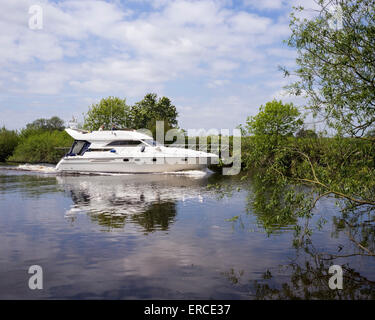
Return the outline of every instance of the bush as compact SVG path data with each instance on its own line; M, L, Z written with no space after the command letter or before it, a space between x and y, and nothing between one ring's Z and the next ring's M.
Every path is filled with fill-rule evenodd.
M9 156L11 155L18 144L19 143L19 139L18 135L16 131L12 131L6 130L4 126L0 131L0 162L2 162L6 161Z
M65 131L51 131L39 132L28 135L20 141L13 154L9 159L9 161L19 162L40 163L57 163L66 152L66 150L57 148L65 148L70 147L73 142L73 140Z
M297 130L296 137L299 138L317 138L318 136L314 130L301 128L298 132Z

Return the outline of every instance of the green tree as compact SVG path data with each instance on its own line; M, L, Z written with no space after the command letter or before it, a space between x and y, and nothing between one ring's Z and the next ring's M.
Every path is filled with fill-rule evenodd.
M277 152L278 148L286 143L289 137L292 137L295 132L303 125L303 118L297 108L291 103L284 104L280 101L273 100L260 107L259 113L256 115L248 118L245 128L243 128L244 133L252 135L250 139L245 142L243 150L246 166L249 168L256 166L262 167L267 165L270 161L274 159Z
M64 120L56 116L50 118L47 122L48 129L53 130L57 130L61 131L65 129Z
M298 68L292 73L298 76L298 80L289 86L290 91L297 95L305 95L308 99L308 105L314 113L322 115L330 126L342 132L359 137L363 136L368 128L375 123L375 65L374 61L375 43L375 2L371 0L318 0L319 12L312 18L302 18L300 13L306 10L302 7L295 8L290 25L292 33L288 41L289 46L297 49L298 57L296 61ZM284 69L286 75L292 74L289 70ZM332 24L336 19L338 23L336 27ZM328 10L333 6L334 10Z
M26 125L26 130L57 130L61 131L65 128L64 124L64 120L63 120L56 116L53 117L49 119L41 118L34 121L33 122Z
M158 99L156 93L150 93L145 95L144 99L134 104L131 109L131 123L133 128L138 129L142 129L144 128L152 130L154 127L157 120L164 120L165 126L170 127L176 127L178 123L177 118L178 114L174 105L172 105L171 100L166 97L163 97Z
M371 136L375 118L375 66L374 62L375 26L375 2L366 0L350 1L329 1L317 0L322 9L312 18L300 18L294 13L291 23L292 35L288 42L290 46L296 48L298 53L296 74L298 80L288 88L297 95L305 95L309 99L308 106L316 114L321 113L329 125L337 130L338 134L333 137L297 138L291 135L301 122L297 109L291 113L292 117L284 117L277 111L266 112L267 107L262 108L257 116L249 118L243 132L253 134L244 140L243 149L243 160L248 170L259 180L261 188L254 191L254 197L251 204L253 209L266 213L262 218L266 227L282 221L310 219L319 200L324 197L333 197L341 199L337 202L346 217L349 210L354 210L354 215L361 218L356 221L350 219L347 225L354 228L351 240L359 249L361 254L374 255L373 238L372 233L368 234L362 227L370 221L371 225L365 227L373 230L375 207L375 140ZM330 22L334 16L327 8L326 4L339 3L342 14L342 28L334 29ZM296 243L310 234L311 228L307 222L295 226ZM276 124L283 118L283 127ZM367 139L357 139L368 133ZM348 137L342 133L348 133L354 137ZM271 191L262 189L271 186ZM367 216L365 222L362 213ZM299 7L296 11L304 11Z
M2 162L6 161L8 157L12 154L19 142L19 138L17 132L15 131L6 130L4 126L3 128L0 129L0 162Z
M85 129L93 131L94 130L98 130L103 124L106 130L110 130L112 124L118 128L125 128L129 126L130 120L130 107L126 105L126 100L115 97L110 97L103 99L98 103L92 105L89 109L85 116L84 127Z
M299 158L294 172L283 170L279 161L278 173L283 171L284 178L289 175L296 181L312 185L319 196L332 195L346 199L349 205L375 207L375 185L374 181L375 173L374 157L375 139L370 135L375 123L375 66L374 62L375 40L375 2L371 0L320 0L316 2L320 8L317 14L309 18L300 18L305 9L299 6L292 15L290 25L292 33L288 41L289 46L297 49L298 56L296 60L298 68L294 72L299 79L289 86L290 91L298 95L305 95L308 99L308 106L314 113L324 117L328 125L336 129L338 134L334 139L319 139L313 143L300 140L298 145L290 149L294 158ZM344 138L345 133L357 138L369 134L362 140ZM332 23L335 20L339 22L336 28ZM290 74L286 69L286 75ZM334 10L328 9L333 6Z
M272 102L267 102L265 106L261 106L259 112L256 116L249 117L247 121L247 128L249 133L256 135L285 136L290 136L300 128L303 123L301 115L297 108L291 103L284 104L280 101L273 100Z

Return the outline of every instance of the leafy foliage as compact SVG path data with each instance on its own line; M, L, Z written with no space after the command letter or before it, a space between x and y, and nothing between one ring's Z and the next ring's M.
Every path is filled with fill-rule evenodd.
M13 155L9 159L9 161L35 163L57 163L65 153L63 147L70 147L73 141L73 139L64 131L47 131L34 133L21 140L17 147L15 149Z
M345 137L338 135L334 137L325 137L300 130L298 137L291 135L302 122L298 111L285 106L281 103L273 103L271 108L261 107L258 115L249 118L246 127L242 128L244 133L250 133L254 135L243 138L242 158L246 169L251 177L253 188L249 205L249 211L256 214L261 224L268 234L274 232L281 228L295 223L297 218L309 218L317 202L323 196L332 196L346 200L346 206L369 206L372 215L375 210L375 145L369 140ZM286 114L291 116L280 116L281 111L275 110L284 110ZM308 233L308 229L297 231ZM281 132L278 128L285 128Z
M49 119L43 119L45 118L38 119L26 125L26 129L27 131L38 130L57 130L61 131L65 128L64 124L64 120L63 120L56 116L53 117Z
M293 118L273 116L276 112L271 112L265 117L265 108L261 108L260 112L257 116L250 118L247 124L247 132L253 134L252 139L246 140L243 149L243 157L247 169L253 171L261 185L271 185L273 190L266 195L261 187L259 194L255 193L252 209L274 213L267 215L271 219L275 216L286 221L293 216L308 217L319 199L326 196L332 196L343 199L346 207L366 207L372 220L375 209L375 148L370 130L374 128L375 114L375 72L373 54L375 47L375 5L373 1L363 0L353 0L331 1L319 0L320 13L311 18L301 18L299 14L305 10L300 7L295 9L290 25L292 34L288 42L289 46L297 49L298 54L296 74L299 80L289 86L289 90L296 95L305 95L308 99L308 106L314 113L323 115L328 125L336 130L336 136L331 138L319 136L302 129L292 138L290 128L295 128ZM330 24L334 16L327 6L336 3L342 12L342 28L333 28ZM281 122L286 131L278 130ZM307 192L304 186L309 186L311 191ZM367 133L368 138L358 139ZM367 246L362 246L362 250L367 250ZM347 134L357 138L348 138ZM291 73L285 70L286 76Z
M293 13L290 25L292 34L288 41L289 46L297 49L298 56L296 60L298 67L294 72L298 77L298 81L289 86L290 91L297 95L303 95L309 98L309 107L317 114L322 114L330 126L354 136L363 136L368 128L375 122L375 66L374 62L375 40L375 2L371 0L318 0L317 2L320 8L319 13L310 19L299 17L304 10L301 6ZM342 28L332 28L331 22L336 18L334 13L328 8L336 4L336 10L340 10L339 18L342 22ZM289 70L284 70L286 75L291 74Z
M271 136L291 136L303 123L300 113L296 107L294 107L292 103L288 104L284 104L280 101L274 100L266 103L265 106L261 106L257 116L249 117L247 121L247 128L249 133L258 136L268 135Z
M175 107L167 97L163 97L158 99L156 94L152 93L148 93L141 101L136 103L131 109L131 123L133 128L137 129L141 129L145 128L150 129L154 128L157 120L165 121L166 125L170 127L176 127L178 123L177 118L178 114Z
M92 105L86 115L84 123L84 128L91 131L99 129L103 124L105 130L110 130L113 125L119 128L124 128L128 125L129 119L129 115L130 107L126 105L126 100L115 97L109 97L104 99L101 99L99 103Z
M85 129L91 130L97 130L103 125L105 130L110 130L113 124L117 128L147 129L155 132L156 120L164 121L166 130L176 127L178 123L177 118L178 114L175 107L168 98L164 97L158 99L156 94L152 93L149 93L140 101L131 106L126 105L126 100L115 97L110 97L103 99L98 103L92 105L86 115L84 126Z
M302 126L303 122L301 115L297 108L292 105L294 104L284 104L280 101L273 100L260 107L259 113L255 116L248 118L246 125L243 129L245 134L252 134L251 139L247 141L248 145L244 148L244 154L248 167L257 166L263 166L274 158L277 150L288 138L292 136L295 131Z
M0 162L2 162L6 161L8 157L12 154L19 142L19 138L17 132L13 131L7 130L4 127L0 129Z

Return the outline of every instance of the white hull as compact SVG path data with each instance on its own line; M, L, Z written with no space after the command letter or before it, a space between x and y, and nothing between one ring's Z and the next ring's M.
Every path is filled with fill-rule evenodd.
M158 173L191 170L201 170L207 167L207 164L202 164L197 161L193 163L189 163L189 160L185 163L173 163L172 159L164 160L159 160L155 162L151 159L147 159L137 162L133 160L124 163L123 159L115 159L111 160L105 159L101 160L95 159L62 159L56 167L57 171L70 173L75 172L86 172L125 173ZM189 159L191 160L199 160L197 159Z

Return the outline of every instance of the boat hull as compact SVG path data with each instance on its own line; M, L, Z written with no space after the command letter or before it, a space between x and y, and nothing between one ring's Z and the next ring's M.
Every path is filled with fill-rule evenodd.
M206 168L209 161L208 158L205 164L201 159L189 159L184 163L179 162L172 159L164 160L166 159L157 159L153 158L147 159L143 159L143 161L135 161L132 159L126 162L122 159L73 159L65 158L60 161L56 167L56 170L60 172L75 173L85 172L92 173L156 173L171 172L191 170L201 170Z

